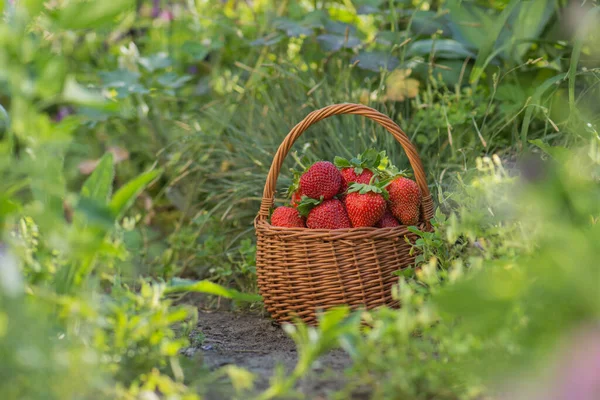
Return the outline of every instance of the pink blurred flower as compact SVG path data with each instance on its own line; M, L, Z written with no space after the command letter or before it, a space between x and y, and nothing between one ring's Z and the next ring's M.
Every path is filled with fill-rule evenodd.
M565 350L559 359L557 371L553 380L554 392L551 398L557 400L561 399L578 400L596 400L600 399L600 327L593 327L595 328L583 330L572 337L571 344Z
M512 389L500 396L500 400L600 400L600 326L593 326L580 330L568 337L566 342L552 358L554 362L548 366L547 370L542 372L542 378L532 380L532 376L522 377L517 381L511 384Z
M159 18L165 21L172 21L174 18L173 14L171 11L163 10L160 14Z

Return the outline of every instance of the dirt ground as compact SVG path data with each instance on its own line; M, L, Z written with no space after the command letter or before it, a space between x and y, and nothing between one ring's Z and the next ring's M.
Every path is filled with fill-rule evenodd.
M256 375L256 390L261 391L268 387L269 378L272 376L277 365L282 365L286 371L291 371L296 364L297 356L295 344L285 333L282 328L273 323L269 318L256 314L216 311L212 312L200 311L198 329L204 337L197 347L185 349L184 353L190 356L196 353L200 353L204 365L212 370L231 364L245 368ZM296 389L305 399L325 399L344 386L344 369L350 365L350 358L342 350L335 350L322 357L311 373L297 385ZM222 399L223 392L207 393L208 399ZM365 399L364 395L356 394L355 399Z

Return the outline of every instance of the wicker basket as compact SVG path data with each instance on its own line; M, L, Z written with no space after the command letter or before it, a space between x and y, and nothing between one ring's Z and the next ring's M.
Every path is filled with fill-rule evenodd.
M431 230L429 222L433 215L433 203L427 184L421 161L415 148L401 128L385 115L369 107L356 104L336 104L311 112L289 132L277 151L267 177L260 210L255 220L255 227L257 238L257 268L258 286L268 312L279 323L292 321L296 317L311 325L317 324L317 313L335 306L346 305L353 309L359 308L370 309L383 305L394 306L398 305L391 295L391 288L398 280L394 272L412 263L415 257L409 254L411 246L404 238L414 241L415 235L409 232L406 226L390 228L355 228L334 230L274 227L269 222L269 214L274 202L276 183L283 161L293 144L304 131L315 123L333 115L354 114L364 116L378 123L391 133L401 145L409 159L417 183L423 195L420 229Z

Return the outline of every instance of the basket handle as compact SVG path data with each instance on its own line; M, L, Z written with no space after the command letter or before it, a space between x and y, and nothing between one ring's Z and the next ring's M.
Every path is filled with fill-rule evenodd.
M331 105L311 112L289 132L279 147L272 162L265 184L258 219L267 219L271 208L274 203L274 196L277 180L284 160L295 141L312 125L330 116L345 114L354 114L366 117L376 122L387 130L400 143L408 158L414 173L415 179L421 191L423 199L422 212L427 222L433 217L433 205L421 160L414 146L404 131L387 116L372 108L360 104L344 103Z

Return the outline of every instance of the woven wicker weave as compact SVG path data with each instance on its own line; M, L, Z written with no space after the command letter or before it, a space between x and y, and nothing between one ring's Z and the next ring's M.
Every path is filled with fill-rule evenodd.
M255 220L255 227L257 238L257 266L258 286L268 312L278 323L289 322L296 316L309 324L316 324L318 312L338 305L347 305L354 309L361 307L369 309L384 305L397 306L391 295L391 288L398 280L394 272L412 263L415 257L409 254L411 245L405 241L406 237L413 241L416 237L404 226L389 228L355 228L335 230L275 227L269 224L269 215L274 202L276 183L283 161L293 144L305 130L315 123L333 115L354 114L366 117L378 123L393 135L403 148L410 162L417 183L423 196L419 229L430 230L429 220L433 217L433 205L421 161L415 148L401 128L385 115L369 107L356 104L336 104L311 112L289 132L277 151L267 177L260 210Z

